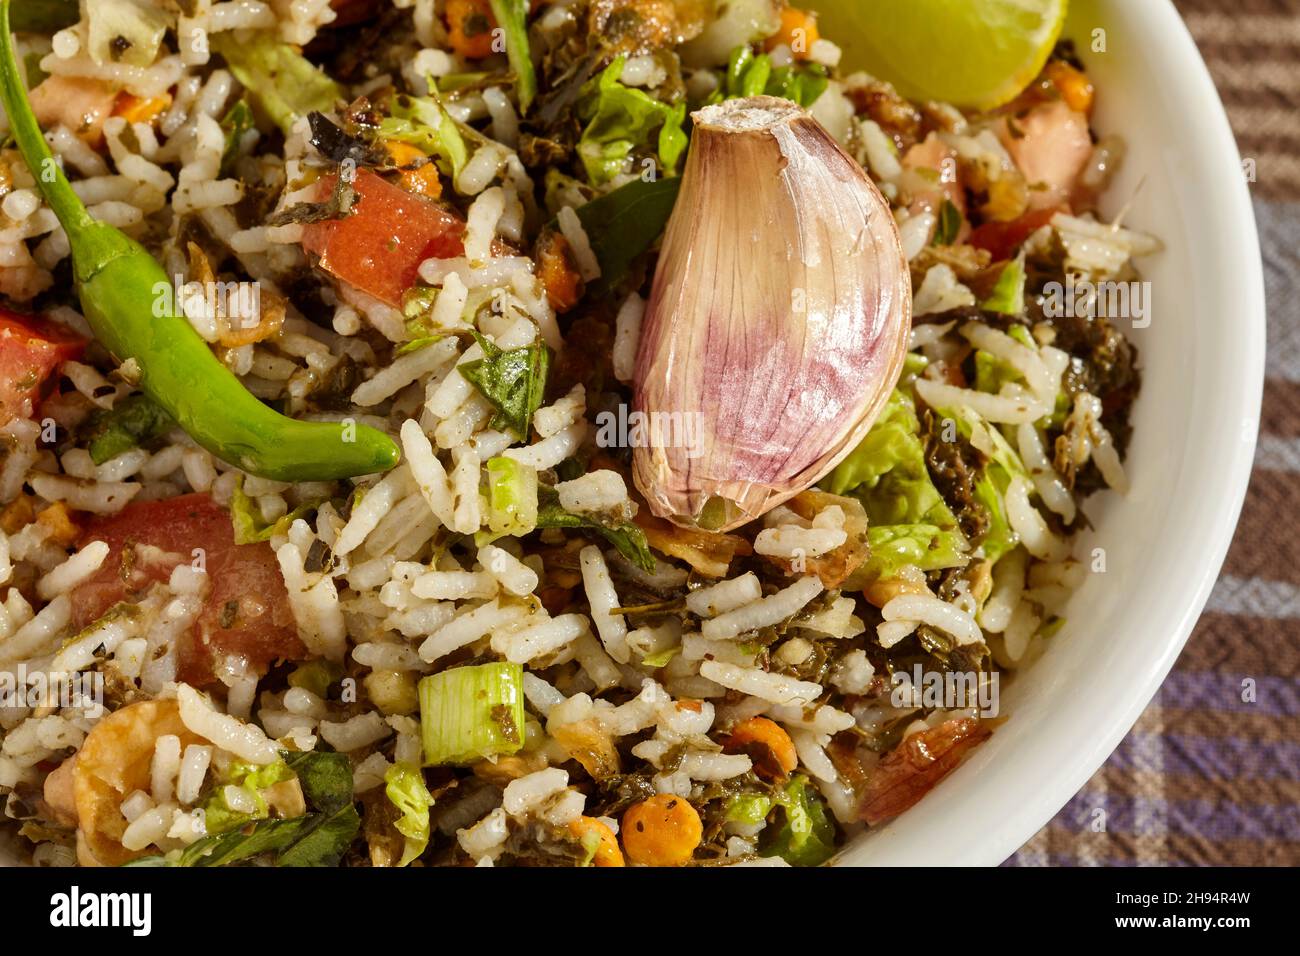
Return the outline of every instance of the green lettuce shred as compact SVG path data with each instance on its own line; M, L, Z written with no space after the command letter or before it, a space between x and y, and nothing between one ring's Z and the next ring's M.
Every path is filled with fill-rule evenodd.
M231 71L249 93L252 103L287 136L295 121L314 112L332 113L344 92L334 80L304 57L292 46L277 39L273 33L260 32L249 35L244 31L229 31L212 34L210 42L213 50L224 58Z
M627 60L626 56L619 56L600 75L579 106L579 117L587 124L577 147L590 183L603 186L628 171L634 150L654 149L664 173L673 176L689 141L683 127L686 115L686 104L668 105L642 91L623 85L619 80Z
M870 520L868 538L872 553L865 570L872 579L895 577L904 565L913 564L926 571L958 566L966 561L968 548L957 519L934 484L926 465L924 444L912 397L896 388L874 426L858 447L823 480L822 487L833 494L856 496L861 500Z
M824 800L806 776L796 775L781 789L775 792L774 797L778 819L764 830L759 849L762 856L778 856L794 866L819 866L835 853L836 826L829 814Z
M1001 273L990 295L980 306L984 310L1014 316L1023 314L1025 310L1025 295L1026 273L1023 252L1020 257L1007 263Z
M441 172L456 179L468 161L469 150L457 124L447 111L435 89L428 98L400 95L393 98L390 108L390 114L380 122L379 138L403 142L415 147L434 158Z
M404 854L397 866L406 867L424 852L430 838L430 808L435 802L426 785L420 767L406 763L395 763L384 774L386 796L403 815L394 825L405 838Z
M233 525L235 544L242 545L268 541L274 536L286 534L293 522L316 510L320 502L310 502L302 504L273 522L268 523L263 520L257 505L243 490L243 476L234 485L229 506Z

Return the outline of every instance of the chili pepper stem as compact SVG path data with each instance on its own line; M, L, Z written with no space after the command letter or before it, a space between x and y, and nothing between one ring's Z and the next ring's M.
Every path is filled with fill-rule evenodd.
M376 429L353 423L302 422L281 415L255 398L217 358L182 313L157 315L150 306L171 285L165 271L148 251L118 229L94 219L73 190L40 130L19 72L10 24L10 0L0 0L0 93L14 138L42 193L68 236L82 310L97 339L122 363L131 358L139 368L139 386L199 444L221 459L252 474L281 481L334 480L385 471L397 464L401 454L392 438Z

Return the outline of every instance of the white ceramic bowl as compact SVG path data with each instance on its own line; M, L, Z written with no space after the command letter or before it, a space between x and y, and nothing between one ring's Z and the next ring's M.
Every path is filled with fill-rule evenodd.
M1125 224L1160 235L1167 250L1139 264L1153 287L1151 327L1135 332L1145 381L1133 420L1135 431L1127 466L1133 486L1125 498L1107 492L1086 507L1097 528L1084 548L1104 547L1107 573L1091 575L1069 605L1067 625L1053 638L1044 656L1003 690L1001 704L1009 719L972 757L906 814L852 843L835 861L840 865L998 865L1028 840L1081 788L1128 732L1171 668L1208 598L1233 534L1251 470L1264 374L1265 322L1262 270L1252 207L1235 140L1207 69L1171 0L1074 0L1065 34L1074 39L1099 91L1095 126L1126 138L1130 154L1103 208L1111 216L1131 201ZM1107 53L1090 53L1093 29L1106 32Z

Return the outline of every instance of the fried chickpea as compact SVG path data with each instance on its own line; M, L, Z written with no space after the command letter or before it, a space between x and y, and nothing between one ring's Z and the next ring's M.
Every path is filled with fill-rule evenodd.
M660 794L632 806L624 813L621 826L623 845L629 859L634 863L650 866L682 866L690 861L703 836L702 822L695 808L683 798L670 794Z

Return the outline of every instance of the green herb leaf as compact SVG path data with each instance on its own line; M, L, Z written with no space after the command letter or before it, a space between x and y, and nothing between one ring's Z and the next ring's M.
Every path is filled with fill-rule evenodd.
M829 76L825 68L817 64L787 66L773 69L769 55L756 53L747 45L736 48L731 54L723 87L715 93L710 102L765 94L790 100L807 109L819 99L829 85Z
M275 864L280 867L336 867L360 830L361 820L355 806L350 802L345 806L324 817L314 817L311 828L291 846L279 854Z
M674 175L688 139L682 127L685 118L685 104L674 106L659 101L644 91L625 86L619 82L627 58L620 55L603 71L578 106L579 117L587 123L577 148L591 184L602 185L629 171L627 162L636 150L656 146L660 164L667 175Z
M556 492L547 486L539 486L538 529L553 528L594 531L610 542L624 558L647 571L653 571L656 563L643 531L636 524L629 522L612 523L602 521L593 516L576 514L566 511L560 506Z
M316 810L330 815L351 804L353 799L353 780L351 763L345 754L319 751L305 752L282 751L281 755L289 769L297 775L306 800Z
M243 30L213 33L210 40L212 49L224 58L231 71L249 92L254 105L287 136L297 119L316 111L326 113L333 111L343 95L342 87L288 44L280 41L272 33L260 32L248 35Z
M131 449L153 441L174 425L170 416L144 394L138 393L118 401L112 409L97 413L91 418L88 449L94 464L101 464Z
M549 372L550 349L541 341L505 352L485 337L474 333L485 358L459 365L460 374L480 391L498 411L491 422L494 428L508 427L522 440L528 439L533 414L541 405Z
M222 159L220 177L227 177L236 158L244 135L256 125L252 109L246 98L240 98L227 112L221 121L221 128L225 136L225 146Z
M680 178L668 178L651 181L633 181L579 208L578 215L590 240L603 274L592 287L593 294L601 295L615 288L627 277L634 262L653 247L663 234L672 212L680 187Z
M956 239L960 231L963 219L962 215L955 205L949 199L945 198L941 207L936 230L932 245L939 246L951 245Z

